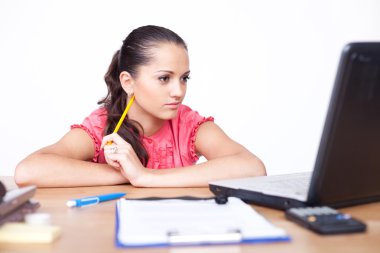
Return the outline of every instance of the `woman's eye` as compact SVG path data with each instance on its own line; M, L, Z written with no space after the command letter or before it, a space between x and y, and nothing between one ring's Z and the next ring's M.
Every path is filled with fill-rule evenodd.
M162 82L166 82L170 79L169 78L168 76L161 76L163 77L159 77L159 80Z
M181 79L185 82L187 82L190 78L190 76L186 76Z

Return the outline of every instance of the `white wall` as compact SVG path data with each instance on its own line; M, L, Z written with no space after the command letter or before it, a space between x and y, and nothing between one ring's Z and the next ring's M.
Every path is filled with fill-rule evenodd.
M36 149L54 142L69 130L70 124L79 123L97 106L96 102L106 93L103 76L115 51L121 46L121 42L131 30L141 25L154 24L170 28L182 36L188 43L191 63L192 77L185 102L205 116L212 115L220 126L233 138L261 157L265 163L269 174L312 170L341 48L349 41L370 40L380 40L380 1L373 0L341 1L325 0L305 1L287 0L239 1L235 0L195 1L160 0L118 1L71 0L54 1L0 0L0 108L1 116L0 175L12 175L18 161Z

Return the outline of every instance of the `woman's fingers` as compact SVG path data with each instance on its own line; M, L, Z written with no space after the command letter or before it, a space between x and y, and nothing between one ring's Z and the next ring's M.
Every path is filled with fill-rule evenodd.
M108 164L114 168L120 170L123 176L127 178L131 184L134 184L139 181L139 180L145 172L144 169L145 169L135 152L132 146L117 134L111 134L104 137L102 141L102 147L104 151L105 158Z
M119 134L111 134L106 136L105 136L102 141L102 147L104 150L105 159L109 165L115 168L120 169L127 159L131 159L131 155L135 153L134 152L132 146L118 135Z
M109 135L103 137L102 141L101 148L106 148L104 147L109 146L113 144L119 145L127 142L116 133L113 133Z
M111 154L115 154L118 153L119 146L114 143L113 143L109 145L105 145L103 149L104 149L105 156L106 155Z

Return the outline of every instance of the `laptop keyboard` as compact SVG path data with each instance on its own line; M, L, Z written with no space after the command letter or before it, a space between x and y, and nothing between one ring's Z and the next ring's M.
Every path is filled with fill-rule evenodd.
M283 196L288 195L304 196L306 198L308 191L311 177L311 173L295 173L293 174L276 175L260 178L256 178L259 180L251 180L250 185L246 185L246 187L252 190L257 191L279 195Z
M298 177L296 178L287 178L285 181L283 177L281 180L276 180L268 182L268 185L266 186L269 191L274 191L276 192L281 191L289 193L293 193L297 195L299 195L306 196L306 195L308 191L310 182L310 178L302 177Z

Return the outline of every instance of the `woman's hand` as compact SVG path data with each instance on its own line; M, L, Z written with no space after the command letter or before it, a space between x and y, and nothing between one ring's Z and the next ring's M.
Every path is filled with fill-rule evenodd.
M101 146L104 150L105 158L108 164L114 168L121 171L122 175L128 179L132 185L137 186L141 186L141 177L142 179L148 170L143 166L131 145L118 135L118 134L114 133L103 137L102 144ZM111 143L113 144L106 144Z

